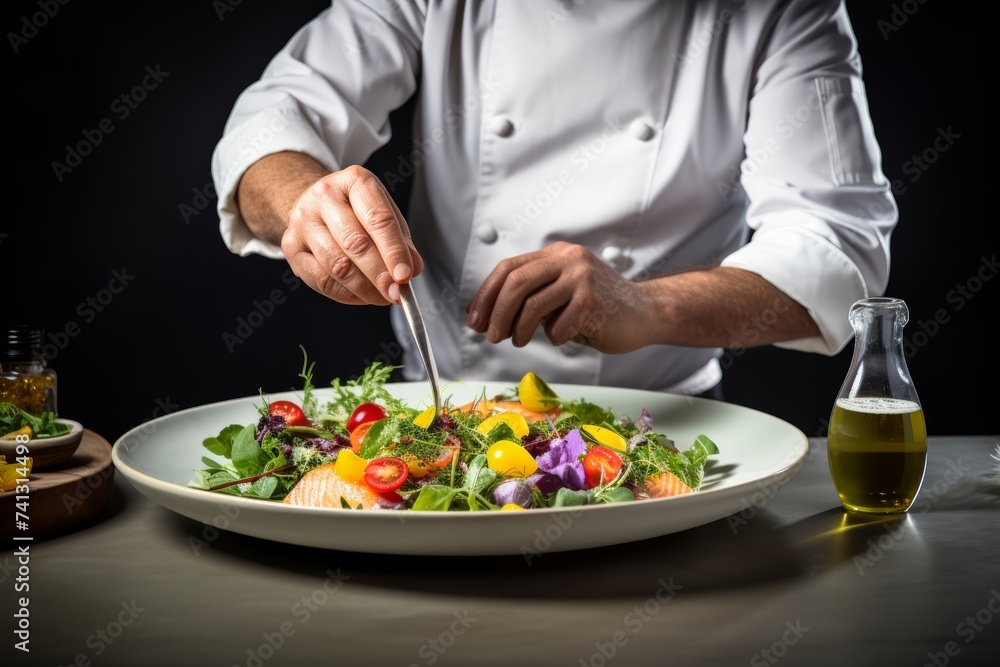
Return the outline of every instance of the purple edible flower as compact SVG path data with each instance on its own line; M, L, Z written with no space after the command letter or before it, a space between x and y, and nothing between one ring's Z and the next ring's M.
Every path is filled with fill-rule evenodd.
M572 490L583 490L587 488L585 474L581 458L586 452L586 445L577 429L568 432L564 438L556 438L550 441L549 451L536 458L539 470L555 475L560 478L565 486Z
M523 479L516 478L504 481L497 485L493 492L493 499L498 505L515 504L525 508L530 508L532 504L532 497L531 488L527 485Z
M645 408L643 408L640 416L635 422L640 433L651 430L653 426L653 420Z
M530 487L536 488L543 496L547 496L564 487L562 480L557 476L550 473L542 472L538 472L525 479L525 483Z
M638 433L643 433L652 429L653 425L653 420L646 409L642 409L640 417L633 421L626 417L621 419L622 424L625 425L632 423L636 425Z

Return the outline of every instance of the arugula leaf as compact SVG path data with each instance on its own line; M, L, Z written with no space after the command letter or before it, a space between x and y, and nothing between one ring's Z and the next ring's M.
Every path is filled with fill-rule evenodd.
M490 444L505 440L512 441L516 443L520 443L520 439L515 434L512 428L507 423L499 423L487 433L487 438Z
M488 467L488 462L485 455L480 454L475 456L469 464L462 480L461 489L475 493L481 494L492 485L494 484L497 478L497 473Z
M631 490L622 486L611 488L593 496L593 499L598 502L607 503L634 501L635 497Z
M585 491L577 491L571 490L563 486L555 492L550 507L565 507L585 505L589 503L590 497Z
M250 487L250 493L264 499L270 498L278 486L278 480L273 474L256 480Z
M263 472L268 460L255 439L255 426L251 424L243 428L233 440L230 457L238 473L243 477L251 476Z
M558 424L572 417L576 417L580 424L589 424L600 425L604 423L613 424L617 423L617 417L614 412L598 405L581 399L563 402L561 405L563 412L555 422Z
M434 484L430 484L423 486L411 509L419 511L447 511L456 495L457 491L450 487L444 485Z
M222 429L220 433L214 437L206 438L202 443L210 452L226 458L231 458L232 446L233 440L245 427L240 424L232 424Z
M389 418L385 418L375 422L366 432L362 441L362 445L359 455L363 458L369 459L374 458L379 451L390 444L397 438L398 430L398 425L395 420Z

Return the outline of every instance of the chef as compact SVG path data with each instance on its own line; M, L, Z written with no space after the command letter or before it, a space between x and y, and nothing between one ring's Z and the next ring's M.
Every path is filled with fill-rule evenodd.
M844 4L832 1L488 0L451 1L338 0L299 31L237 100L212 160L222 238L234 253L282 258L313 289L343 304L398 304L398 284L411 280L425 316L443 379L516 380L529 369L550 381L718 395L721 349L769 344L833 356L851 339L848 309L856 299L881 294L888 279L890 234L898 218L869 115L857 46ZM417 94L413 149L383 174L359 167L390 138L389 113ZM404 350L404 376L417 381L424 373L398 305L390 315ZM412 172L413 188L408 212L398 210L391 190Z

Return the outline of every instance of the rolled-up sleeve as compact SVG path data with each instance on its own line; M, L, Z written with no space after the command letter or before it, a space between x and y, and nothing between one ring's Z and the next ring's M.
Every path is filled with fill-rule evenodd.
M742 268L760 275L807 309L819 327L821 336L782 342L780 347L833 355L840 351L853 335L847 313L854 300L883 293L888 279L890 235L897 222L897 208L881 166L881 156L870 117L854 35L843 3L792 2L776 23L765 44L752 95L745 139L746 157L741 167L741 183L749 199L747 221L754 233L749 243L723 260L722 265Z
M299 31L271 61L260 78L239 95L212 157L212 174L218 197L217 207L221 234L229 250L240 255L259 254L280 259L281 249L254 236L241 217L235 195L241 177L250 166L266 155L284 151L305 152L332 171L354 164L361 164L390 139L389 114L404 103L416 91L419 74L419 58L425 12L424 3L393 0L337 1Z

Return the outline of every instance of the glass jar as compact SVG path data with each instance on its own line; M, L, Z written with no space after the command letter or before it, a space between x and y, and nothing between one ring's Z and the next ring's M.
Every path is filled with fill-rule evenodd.
M828 460L834 484L844 509L855 512L881 514L905 512L918 494L926 470L927 436L923 411L907 367L903 351L903 328L908 319L908 309L903 301L897 298L880 297L858 300L849 310L849 319L855 331L855 347L850 369L838 395L831 414L828 437Z
M28 413L36 416L44 412L57 413L57 376L55 371L47 366L43 351L44 333L43 328L27 325L22 325L3 329L0 353L0 402L11 403Z

